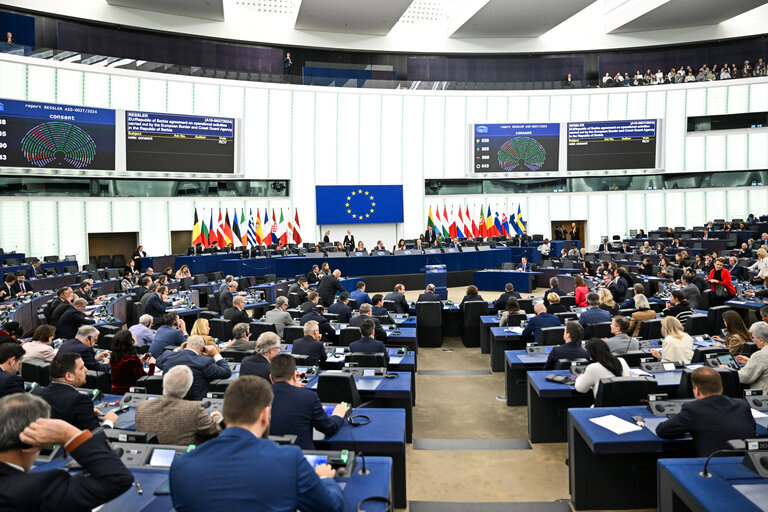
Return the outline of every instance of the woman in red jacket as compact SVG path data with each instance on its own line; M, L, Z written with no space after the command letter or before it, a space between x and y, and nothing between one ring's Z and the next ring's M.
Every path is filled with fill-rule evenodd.
M714 267L710 272L709 277L709 281L711 285L710 307L722 305L733 297L736 293L735 289L731 281L731 273L724 267L725 259L721 257L715 260ZM721 294L716 293L719 287L721 291ZM725 293L722 292L724 288Z
M154 375L155 361L148 352L139 358L134 347L135 339L132 333L128 330L123 330L114 335L110 357L110 366L112 389L112 394L123 394L127 392L131 386L135 386L136 381L140 378L147 375ZM148 372L145 372L143 365L147 361L149 364Z
M590 292L582 276L578 275L574 279L574 283L575 289L574 293L577 307L587 307L586 295Z

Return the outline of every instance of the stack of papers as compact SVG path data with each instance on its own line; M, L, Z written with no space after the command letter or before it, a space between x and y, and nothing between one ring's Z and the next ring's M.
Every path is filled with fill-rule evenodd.
M617 434L623 434L642 430L642 428L635 424L622 419L614 415L608 415L595 418L590 418L590 421Z

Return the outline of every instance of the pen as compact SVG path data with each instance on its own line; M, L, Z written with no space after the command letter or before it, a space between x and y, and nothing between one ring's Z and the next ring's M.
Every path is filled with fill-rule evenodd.
M136 486L136 490L139 495L141 495L143 494L143 490L140 483L141 482L135 481L134 484Z

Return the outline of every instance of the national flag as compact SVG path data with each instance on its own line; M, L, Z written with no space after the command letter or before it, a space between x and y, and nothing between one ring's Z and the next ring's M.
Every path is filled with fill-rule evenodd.
M236 212L236 208L233 208L233 223L232 228L233 240L233 245L236 247L242 245L246 245L242 243L242 238L240 228L240 224L239 219Z
M209 234L208 232L209 245L211 245L215 240L218 244L218 236L216 224L214 224L213 209L212 207L211 209L209 221Z
M441 225L442 223L440 216L439 206L438 205L435 209L435 217L436 221L434 226L436 235L439 233L442 233Z
M202 245L202 239L200 221L199 222L197 210L195 208L194 213L194 218L192 238L192 245L196 245L200 242Z
M486 232L488 237L498 236L496 235L493 220L491 213L490 205L488 205L486 220Z
M295 213L295 223L293 227L293 240L297 245L302 243L302 238L300 234L300 225L298 211L296 208Z
M444 221L442 227L442 233L444 238L449 238L450 236L449 227L450 221L448 217L446 206L444 204L443 211L443 217Z
M427 227L432 227L434 232L435 228L435 223L432 212L432 208L430 205L429 209L427 223Z
M243 207L241 210L241 216L239 222L240 227L241 231L240 244L245 247L249 246L248 241L248 237L246 221L245 213L245 209Z
M488 236L487 233L487 228L482 205L481 204L480 211L480 219L478 223L479 225L479 235L481 238L485 238Z
M521 211L521 207L519 204L517 214L514 220L515 229L518 234L523 234L526 230L525 224L523 220Z
M286 230L285 222L283 214L283 210L281 207L280 211L281 211L279 223L278 236L281 245L287 244L288 238Z
M465 228L464 232L466 237L469 238L474 236L473 232L473 228L472 226L473 222L471 218L468 206L467 204L465 207L464 224Z
M503 235L505 236L509 236L510 234L510 227L506 213L502 212L502 226L504 230Z
M266 207L263 218L264 227L263 225L263 233L262 242L264 245L268 245L272 244L270 230L272 223L270 220L268 210Z
M495 212L494 225L495 232L497 233L496 236L504 236L504 229L501 220L500 220L498 212Z
M229 218L228 209L225 209L225 217L223 227L223 232L225 239L226 244L229 245L231 242L234 246L234 235Z
M249 211L249 217L247 235L247 245L251 247L258 245L260 245L260 241L257 237L256 227L255 226L252 213L252 208ZM258 209L257 214L258 216Z
M224 220L222 215L220 207L219 209L218 219L217 226L217 238L218 244L220 248L226 246L228 242L225 235Z
M450 219L449 234L451 238L454 238L458 236L457 227L454 211L452 206L450 217Z
M468 210L468 205L467 207L467 214L466 214L468 219L471 219L471 230L472 236L476 238L480 236L480 233L478 225L476 223L474 218L470 217Z
M270 228L271 244L277 245L279 241L277 233L277 229L278 227L274 208L273 207L272 212L271 226Z
M459 206L458 210L458 214L459 222L457 222L457 237L461 239L466 237L465 232L465 227L461 207Z
M262 227L261 215L259 210L257 207L257 215L256 222L254 228L254 246L262 244L263 237L262 236ZM252 217L252 211L251 213L251 219Z

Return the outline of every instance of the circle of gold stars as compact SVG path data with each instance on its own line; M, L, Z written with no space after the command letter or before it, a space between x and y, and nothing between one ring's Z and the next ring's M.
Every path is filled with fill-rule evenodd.
M354 219L361 220L368 219L374 212L376 204L374 201L374 196L370 194L368 190L359 189L357 190L353 190L346 198L345 208L347 208L346 212ZM353 199L358 197L362 199L368 199L368 204L364 204L359 206L350 206ZM358 208L362 208L359 211Z

